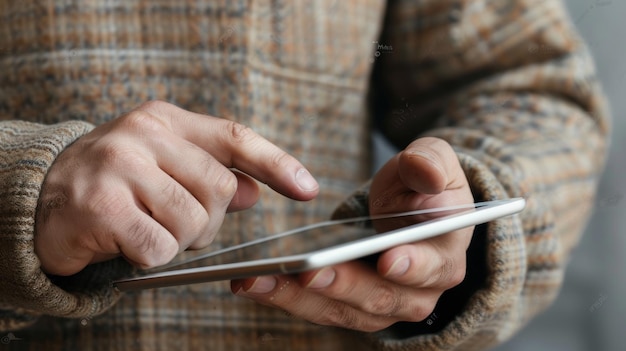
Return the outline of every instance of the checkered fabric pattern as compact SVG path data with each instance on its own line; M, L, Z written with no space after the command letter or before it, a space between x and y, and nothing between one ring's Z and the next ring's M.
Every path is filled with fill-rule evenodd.
M20 338L8 346L26 350L255 350L259 349L304 350L386 349L393 350L479 350L503 342L551 302L557 294L569 254L584 230L605 158L610 114L595 76L592 57L575 32L560 0L409 0L384 2L380 0L260 1L208 1L0 0L0 330ZM250 210L228 215L212 250L327 218L367 213L367 180L371 172L369 132L376 125L400 149L420 135L438 136L453 144L477 201L522 196L529 200L524 213L477 227L468 255L468 274L463 284L443 294L432 318L420 323L400 323L378 333L365 334L314 325L232 295L226 283L211 283L121 294L110 287L109 280L127 274L131 268L121 259L91 266L75 276L65 278L45 276L33 251L34 219L40 190L48 168L63 149L96 126L121 115L149 99L165 100L189 110L242 122L298 158L313 172L322 187L318 200L297 204L264 188L259 203Z

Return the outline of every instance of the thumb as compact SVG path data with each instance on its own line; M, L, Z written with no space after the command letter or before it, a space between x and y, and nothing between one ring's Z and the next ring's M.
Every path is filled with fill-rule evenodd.
M404 185L416 192L426 194L438 194L451 187L463 173L458 161L457 155L449 144L445 141L441 139L432 137L425 137L416 140L400 153L398 160L398 174Z

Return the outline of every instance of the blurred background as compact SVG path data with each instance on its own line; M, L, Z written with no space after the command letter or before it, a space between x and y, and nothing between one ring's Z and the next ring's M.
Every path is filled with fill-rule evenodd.
M570 16L593 53L601 80L610 101L613 112L613 124L612 144L607 168L599 189L595 213L580 244L574 253L566 274L565 283L555 304L531 323L511 341L501 346L497 351L546 350L626 350L626 269L626 178L626 0L565 0Z
M612 144L606 171L599 187L595 212L578 247L573 253L566 273L565 282L558 298L552 307L535 319L510 341L498 347L495 351L527 351L548 350L553 351L626 350L626 257L626 174L626 0L564 0L571 18L594 55L599 77L610 101L613 113ZM376 162L380 164L393 154L393 150L377 135L374 142L377 153Z

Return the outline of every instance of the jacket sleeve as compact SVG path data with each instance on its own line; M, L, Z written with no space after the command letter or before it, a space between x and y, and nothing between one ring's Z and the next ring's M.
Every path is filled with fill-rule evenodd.
M0 127L0 331L13 330L24 327L36 321L39 315L49 315L62 317L87 318L103 311L114 303L120 294L110 287L110 280L114 275L128 272L128 266L121 260L114 260L104 264L92 265L69 279L65 278L48 276L41 271L38 259L34 253L35 214L38 204L38 198L47 171L58 154L75 140L90 131L92 126L83 122L69 122L48 126L19 121L1 121Z
M477 226L467 256L468 266L466 279L461 285L444 293L431 316L421 323L400 323L372 336L372 342L382 349L449 350L482 350L503 342L552 302L559 291L569 255L579 240L591 212L597 184L605 162L610 124L608 109L595 75L592 58L577 34L560 1L526 0L483 0L447 1L402 1L389 3L384 30L376 46L372 101L379 127L397 147L402 148L417 137L427 135L445 139L454 147L477 201L517 197L527 198L527 207L521 214ZM366 187L339 207L335 215L339 217L367 211L367 191Z

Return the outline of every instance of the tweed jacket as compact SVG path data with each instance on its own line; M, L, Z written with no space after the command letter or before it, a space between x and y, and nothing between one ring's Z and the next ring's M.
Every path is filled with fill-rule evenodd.
M610 116L595 75L592 59L559 0L424 0L402 1L362 0L276 1L263 0L210 1L0 0L0 330L10 348L45 350L254 350L258 349L329 350L359 349L418 350L481 350L503 342L552 302L559 290L568 257L584 229L605 158ZM443 138L453 145L477 201L523 196L529 201L523 213L478 226L468 252L467 276L462 284L444 293L429 320L418 323L400 323L377 333L360 333L315 325L232 295L227 282L199 284L121 294L109 285L112 279L129 273L130 267L122 258L94 265L71 277L48 276L41 271L33 247L38 197L48 169L63 149L98 125L116 117L153 98L167 101L189 110L242 122L299 159L319 180L321 191L317 199L304 203L289 200L265 187L257 204L248 210L228 215L215 242L207 250L218 249L330 217L367 214L367 180L371 176L370 133L375 126L399 149L423 134Z

